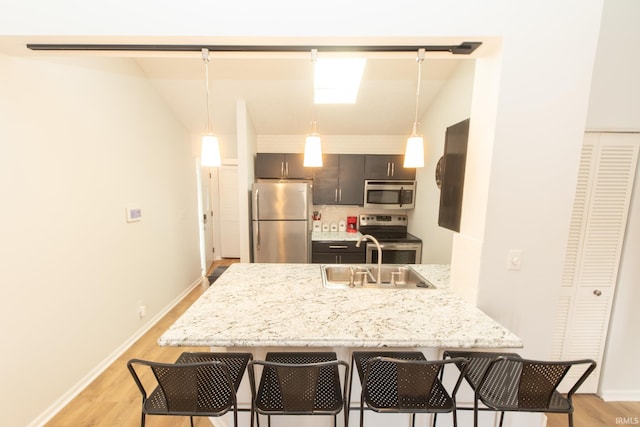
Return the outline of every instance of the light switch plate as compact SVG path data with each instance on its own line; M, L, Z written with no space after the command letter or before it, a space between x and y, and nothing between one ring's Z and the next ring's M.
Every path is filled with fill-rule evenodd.
M141 221L142 219L142 209L138 207L134 208L127 208L126 211L126 218L127 222L132 222Z

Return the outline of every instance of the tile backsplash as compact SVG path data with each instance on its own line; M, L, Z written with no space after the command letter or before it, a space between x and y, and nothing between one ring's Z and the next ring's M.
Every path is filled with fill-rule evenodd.
M313 210L321 212L321 222L330 224L334 223L338 224L340 220L346 221L347 216L358 216L361 212L365 212L363 208L359 206L350 206L328 205L314 205Z
M354 205L355 206L347 205L344 206L340 205L314 205L313 210L321 213L321 222L329 224L333 223L338 224L340 220L346 221L347 216L355 216L359 217L360 214L365 213L381 214L388 213L389 211L369 209L366 209L360 206ZM405 213L405 211L400 210L396 210L395 213Z

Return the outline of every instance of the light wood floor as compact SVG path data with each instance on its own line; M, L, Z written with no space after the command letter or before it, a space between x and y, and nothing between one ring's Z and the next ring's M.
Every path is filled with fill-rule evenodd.
M198 286L107 369L92 383L45 425L49 427L134 427L140 425L141 396L126 367L126 362L132 358L138 358L159 361L173 362L183 351L202 351L202 348L178 347L161 347L156 343L159 336L203 293L206 288ZM576 409L574 417L576 427L614 427L623 424L615 421L619 417L640 417L640 402L619 402L607 403L593 395L579 395L574 398ZM189 427L189 421L187 417L147 416L146 427ZM567 427L567 416L550 414L547 427ZM207 418L195 417L195 427L212 427L211 422ZM224 260L214 263L212 269L220 265L227 265L238 260Z
M614 427L618 426L629 425L629 421L623 423L619 418L636 419L630 424L638 424L638 417L640 417L640 402L605 402L596 395L586 394L581 394L574 396L574 427ZM567 416L560 414L548 414L548 418L547 427L564 427L568 426Z

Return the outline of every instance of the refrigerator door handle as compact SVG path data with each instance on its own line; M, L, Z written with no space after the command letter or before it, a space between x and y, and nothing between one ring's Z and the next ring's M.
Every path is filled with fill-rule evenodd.
M256 239L257 249L260 250L260 227L259 200L259 191L257 188L255 191L254 205L255 207L255 217L256 221L254 221L254 224L256 228Z

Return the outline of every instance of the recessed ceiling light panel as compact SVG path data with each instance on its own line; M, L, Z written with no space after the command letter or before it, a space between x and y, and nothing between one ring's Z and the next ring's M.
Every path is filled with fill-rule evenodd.
M360 84L366 61L366 58L318 58L315 64L314 83L314 102L317 104L355 104Z

